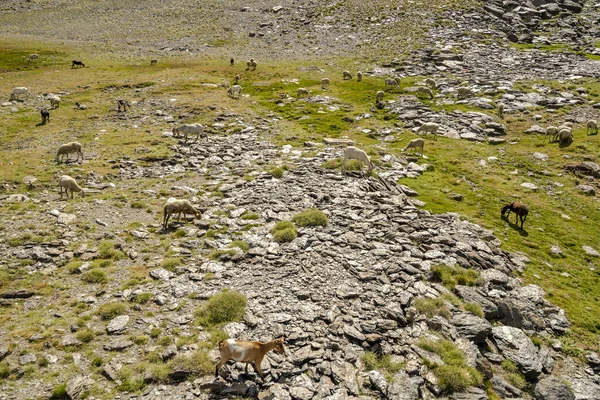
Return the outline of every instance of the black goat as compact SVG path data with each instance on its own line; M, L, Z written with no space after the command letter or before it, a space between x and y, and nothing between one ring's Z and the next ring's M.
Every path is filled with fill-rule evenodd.
M501 211L501 216L504 216L507 210L508 212L506 216L507 220L511 211L515 213L516 215L515 223L518 225L519 218L521 222L521 229L523 229L523 225L525 221L528 214L528 208L525 204L516 201L503 207Z
M79 67L85 68L85 64L83 62L75 60L73 60L72 63L72 68Z
M42 125L46 124L46 122L49 122L50 114L48 109L46 108L42 108L40 111L42 119Z

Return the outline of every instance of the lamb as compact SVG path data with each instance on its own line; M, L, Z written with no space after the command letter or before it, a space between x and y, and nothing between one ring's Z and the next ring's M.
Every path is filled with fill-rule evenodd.
M76 142L72 142L65 144L61 145L58 150L55 159L57 163L61 162L64 155L67 154L67 162L69 158L69 154L73 153L77 153L77 157L75 161L79 161L79 156L80 154L83 161L84 157L82 151L82 147L80 143Z
M235 79L234 83L236 86L241 78L239 74L235 76Z
M28 89L25 87L14 87L12 91L10 96L10 100L18 100L22 98L24 96L26 99L29 95Z
M121 99L117 99L118 111L121 112L121 108L123 108L123 111L126 112L128 107L130 108L131 107L128 101L126 100Z
M352 78L352 76L349 71L345 70L343 72L343 80L351 80Z
M425 85L434 90L436 89L437 85L434 79L430 78L427 78L424 82Z
M297 96L298 100L301 96L309 97L309 93L307 89L303 88L299 88L297 91Z
M153 59L152 58L151 63L150 65L152 66L156 66L157 64L157 59Z
M203 124L195 123L193 124L184 124L178 127L174 127L172 130L173 136L176 137L183 135L186 143L188 139L188 135L192 134L196 134L196 138L195 141L197 141L201 134L202 136L204 132Z
M470 88L464 87L459 87L457 91L457 96L459 99L463 99L468 97L472 97L474 94L474 93Z
M47 98L51 101L50 102L52 109L60 108L59 107L61 99L58 95L51 95Z
M219 344L220 359L215 370L215 378L219 377L219 369L230 360L246 363L245 373L248 374L248 366L252 361L254 368L264 382L265 379L261 369L261 363L267 352L273 350L278 354L285 354L284 343L284 338L279 338L268 342L248 341L244 341L232 339L223 340Z
M378 91L376 94L376 103L378 103L382 101L384 97L384 91Z
M364 74L360 71L358 71L357 74L357 82L361 82L363 75Z
M437 132L439 128L439 124L435 123L423 123L417 130L418 133L425 132L427 137L428 132L434 134L434 140L437 140Z
M344 155L341 168L342 173L346 172L345 171L345 166L348 159L354 159L359 161L361 173L362 173L362 163L366 164L369 173L374 167L369 157L366 152L353 146L349 146L344 149Z
M30 54L28 60L30 62L35 60L36 62L39 58L38 54Z
M503 116L505 107L504 103L498 103L497 105L498 117L502 119L503 119Z
M589 135L594 134L598 134L598 125L596 120L589 120L587 123L587 134Z
M410 141L407 145L401 152L405 152L409 149L414 149L415 154L417 149L420 149L420 154L423 155L424 141L425 140L418 138L420 139L414 139Z
M247 62L247 66L246 70L250 70L252 68L253 72L255 70L257 65L254 59L252 58L248 61Z
M557 140L557 137L559 129L555 126L550 126L546 128L546 136L549 142Z
M70 68L76 68L74 67L80 68L78 67L85 68L85 64L83 62L75 60L72 61L72 67Z
M565 128L559 130L558 135L559 144L561 144L569 142L569 143L573 142L574 138L574 136L572 130Z
M60 193L60 197L62 198L63 192L63 187L68 200L68 192L71 191L71 198L74 198L73 192L81 192L81 197L85 197L85 190L78 185L74 178L66 175L62 175L58 180Z
M184 213L184 221L187 217L187 214L192 214L195 216L200 216L201 212L194 208L192 204L186 199L181 199L169 198L165 204L163 208L164 213L163 222L163 229L166 230L168 226L168 221L172 214L178 213L178 223L180 220L181 214Z
M515 201L503 207L501 211L502 218L507 210L508 210L506 217L507 221L511 211L515 213L516 217L515 222L518 226L518 218L521 222L521 229L523 229L523 225L525 221L528 214L528 208L525 204Z
M86 110L87 108L87 106L83 104L81 104L77 102L74 104L76 105L76 109L79 110Z
M394 86L399 88L400 86L400 78L396 77L397 78L386 78L385 81L384 87L390 86L394 87Z
M322 78L321 82L321 86L322 90L327 90L330 83L330 82L329 78Z
M434 95L431 89L427 87L418 87L417 92L417 94L424 94L428 95L432 100L434 97Z
M231 98L238 99L240 98L241 94L243 88L239 85L235 85L228 89L228 94Z
M47 123L45 122L49 122L50 114L48 109L47 108L43 108L40 110L41 114L42 120L41 124L43 125Z

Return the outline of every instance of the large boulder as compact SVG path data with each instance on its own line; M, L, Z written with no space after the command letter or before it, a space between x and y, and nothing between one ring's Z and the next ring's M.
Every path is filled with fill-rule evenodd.
M476 343L483 343L490 333L492 329L492 325L488 321L484 319L469 313L460 313L454 315L449 322L454 326L459 334Z
M525 376L527 379L532 380L536 378L541 374L543 366L538 350L529 337L521 330L517 328L506 326L501 326L492 328L492 336L497 346L505 357L514 363Z
M560 380L552 376L550 376L540 380L535 386L534 395L536 400L575 400L575 397L571 390Z

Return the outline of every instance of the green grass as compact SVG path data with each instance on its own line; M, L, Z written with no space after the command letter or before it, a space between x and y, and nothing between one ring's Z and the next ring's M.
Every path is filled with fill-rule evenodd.
M280 221L272 228L271 233L274 239L278 243L284 243L293 241L297 235L297 229L295 225L291 222L287 221Z
M280 179L283 177L284 173L284 169L280 167L274 167L269 171L274 178Z
M69 398L66 392L67 383L63 383L58 385L53 388L50 398L52 400L60 400L67 399Z
M419 313L425 314L429 318L438 315L450 320L452 314L449 304L459 309L473 314L480 317L484 316L483 310L481 308L478 304L462 302L458 297L451 293L445 293L438 297L434 298L418 298L414 300L413 304Z
M82 274L81 278L84 282L89 283L107 283L108 281L108 277L107 277L105 272L99 269L92 269Z
M362 361L367 371L373 370L377 370L384 373L389 382L391 380L392 376L403 368L403 363L393 362L391 355L384 355L378 354L371 352L365 352L361 357L361 361Z
M108 320L112 319L117 316L121 315L126 314L129 308L127 304L122 302L115 302L109 303L104 304L98 309L97 313L100 317L100 318L104 320Z
M431 269L436 280L441 281L443 285L452 290L454 289L456 285L461 285L474 286L478 281L480 275L478 271L470 269L466 269L461 267L452 267L445 265L439 265L437 266L432 266Z
M140 294L136 294L132 299L132 302L140 304L145 304L149 301L150 301L153 296L152 293L138 293Z
M116 249L115 244L111 241L102 241L99 246L98 249L101 258L106 259L120 260L126 256L121 250Z
M0 379L5 379L9 377L10 373L10 369L9 365L4 362L0 362Z
M294 223L298 226L301 227L326 226L329 221L328 217L321 211L315 208L304 211L293 216L292 221Z
M227 323L241 320L245 314L247 302L246 297L242 294L232 290L225 290L210 297L206 303L198 308L195 312L200 324L208 328L219 326Z
M173 272L177 266L183 265L182 264L182 259L180 258L166 258L161 261L161 262L160 266L165 269Z
M76 333L76 335L75 335L77 339L84 343L87 343L93 340L96 335L94 331L86 328Z
M228 247L233 248L238 248L245 252L247 252L249 249L249 245L247 242L239 240L235 240L228 245Z

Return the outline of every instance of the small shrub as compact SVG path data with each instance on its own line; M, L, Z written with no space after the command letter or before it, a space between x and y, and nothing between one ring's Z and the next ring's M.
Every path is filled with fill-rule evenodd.
M468 312L481 318L485 317L484 316L484 313L480 305L475 303L465 303L464 306L464 310Z
M149 339L149 337L145 335L142 335L138 336L133 340L135 344L140 345L144 345L148 343Z
M234 240L236 241L233 241L227 246L231 248L236 247L240 249L245 252L246 252L249 250L249 246L247 242L239 240Z
M108 282L108 279L104 271L103 271L99 269L93 269L88 271L81 276L81 278L84 282L91 283L104 283Z
M92 359L91 364L91 365L95 367L99 367L102 366L103 362L103 360L100 356L96 356Z
M179 229L173 233L173 237L176 238L180 238L186 236L186 232L184 230L180 229Z
M146 204L142 201L135 201L130 204L131 208L138 209L142 209L146 208Z
M162 332L163 331L159 328L155 327L151 329L150 334L149 334L151 338L156 339Z
M78 332L77 331L76 338L79 340L84 343L87 343L93 340L95 336L95 332L93 330L89 329L85 329Z
M66 392L66 388L67 384L63 383L53 388L52 393L50 399L53 400L57 400L68 399L67 393Z
M146 304L152 297L153 296L152 293L139 293L132 298L132 301L135 303L142 304Z
M431 318L436 315L439 315L447 319L451 318L451 313L445 301L440 297L430 299L432 298L416 298L413 304L419 313L424 314L429 318Z
M316 226L326 226L328 223L328 217L321 211L315 208L307 210L293 216L292 220L296 225L301 227Z
M111 241L102 241L99 246L98 250L100 257L104 259L108 259L119 260L125 257L124 253L120 251L115 248L115 244Z
M365 365L366 371L374 370L378 370L386 372L393 374L401 370L404 364L400 363L394 363L391 359L391 355L379 355L372 352L367 352L362 355L361 359Z
M183 370L198 375L213 375L215 366L210 358L207 351L203 350L198 350L189 355L179 354L168 365L173 369Z
M271 175L275 178L280 179L282 178L284 174L284 170L283 169L279 167L276 167L270 170Z
M39 367L47 367L49 364L49 362L47 358L45 357L40 357L37 363Z
M208 257L209 259L214 260L218 260L222 258L223 256L227 255L232 256L236 254L235 250L226 250L218 249L220 250L215 250L210 253Z
M297 235L297 230L295 226L292 222L286 221L279 221L274 227L271 231L272 236L273 234L274 240L278 243L284 243L293 241Z
M255 213L248 212L248 213L243 214L240 218L243 220L254 220L259 219L259 215Z
M463 267L452 267L445 265L438 265L431 268L435 279L440 280L444 285L450 289L454 289L456 285L460 285L473 286L477 284L480 277L479 272L475 270L462 268Z
M172 339L171 336L163 336L157 340L157 343L162 346L167 346L171 344L172 343Z
M242 319L245 313L247 302L246 297L242 294L235 291L224 290L220 293L211 296L205 304L196 310L196 314L200 320L200 324L204 326L209 327L221 324L237 321Z
M163 259L160 265L163 268L173 272L177 266L178 266L182 264L182 262L181 258L167 258Z
M127 304L122 302L115 302L113 303L108 303L103 305L98 309L97 314L104 320L109 320L119 315L123 315L127 312L128 308Z

